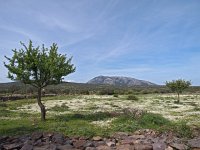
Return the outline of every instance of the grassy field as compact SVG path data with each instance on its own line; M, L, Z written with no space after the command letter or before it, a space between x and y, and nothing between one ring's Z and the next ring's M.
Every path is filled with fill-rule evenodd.
M40 122L40 110L35 99L0 102L0 135L11 135L24 134L36 131L50 131L61 132L70 136L85 136L89 137L97 135L104 136L108 136L119 131L132 132L139 129L154 129L162 132L167 131L172 131L182 136L191 136L191 127L195 126L200 128L200 121L199 117L200 109L200 95L181 95L181 101L178 105L176 102L176 95L168 94L147 94L143 95L132 96L124 95L111 95L107 96L91 95L64 96L50 97L42 98L47 110L47 122Z

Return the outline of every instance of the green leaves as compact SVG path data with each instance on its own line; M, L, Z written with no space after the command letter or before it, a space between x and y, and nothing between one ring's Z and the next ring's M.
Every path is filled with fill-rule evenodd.
M75 71L75 68L73 64L71 64L72 57L68 59L66 55L58 54L58 46L54 42L50 48L45 48L43 44L42 47L34 47L31 40L27 46L23 43L21 41L22 48L18 50L14 49L13 52L13 57L9 58L5 56L8 62L7 64L4 62L5 67L8 69L8 77L12 80L17 80L21 81L26 84L30 84L36 87L42 88L50 84L56 84L61 82L63 77Z
M181 102L180 101L179 93L180 94L181 93L191 85L191 82L190 81L186 81L182 79L178 79L180 80L174 80L170 82L166 81L166 86L170 89L171 89L172 92L176 92L178 96L178 100L177 103Z
M182 79L178 79L180 80L175 80L171 81L167 82L169 81L166 82L166 86L172 90L172 92L180 93L184 92L182 91L186 89L191 85L191 82L190 81L186 81Z

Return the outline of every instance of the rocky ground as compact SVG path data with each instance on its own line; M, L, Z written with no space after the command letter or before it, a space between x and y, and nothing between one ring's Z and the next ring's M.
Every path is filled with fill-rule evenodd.
M128 134L123 132L119 132L108 138L104 138L97 136L92 138L78 137L67 137L62 134L58 133L49 133L35 132L31 135L27 135L16 137L12 137L6 136L0 137L0 149L3 150L115 150L113 149L120 150L174 150L172 149L181 150L191 149L194 150L200 150L200 136L193 139L183 139L176 136L171 133L164 133L160 134L152 130L145 129L143 130L139 130L131 134Z

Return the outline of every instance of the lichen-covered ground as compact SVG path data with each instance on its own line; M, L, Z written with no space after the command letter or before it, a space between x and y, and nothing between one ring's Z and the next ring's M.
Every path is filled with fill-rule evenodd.
M165 117L171 120L186 120L188 125L195 125L200 126L200 116L199 118L200 110L200 95L181 95L180 103L178 105L176 102L177 96L173 94L146 94L144 95L138 95L139 100L127 100L127 95L121 95L118 97L109 96L89 95L75 96L58 99L45 100L44 103L48 111L47 114L49 115L69 113L76 112L90 112L88 113L97 112L108 112L119 111L125 108L135 108L145 110L149 112L161 114ZM15 111L21 111L29 113L39 113L40 111L39 107L38 107L37 103L32 103L30 104L25 104L19 107ZM104 120L104 123L100 122L93 122L94 124L105 125L109 123L115 119L110 120Z

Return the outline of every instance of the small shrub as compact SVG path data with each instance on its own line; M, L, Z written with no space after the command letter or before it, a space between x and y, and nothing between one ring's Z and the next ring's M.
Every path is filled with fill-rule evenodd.
M147 113L143 115L139 121L139 123L143 126L151 128L155 128L155 129L160 127L162 126L169 125L170 123L170 121L162 116L162 115L159 114Z
M119 95L117 94L113 94L113 97L119 97Z
M138 101L139 99L137 96L133 95L128 95L127 100L131 100Z
M178 134L180 137L192 137L192 132L191 128L186 124L188 123L184 121L180 121L176 123L175 126L175 130Z

